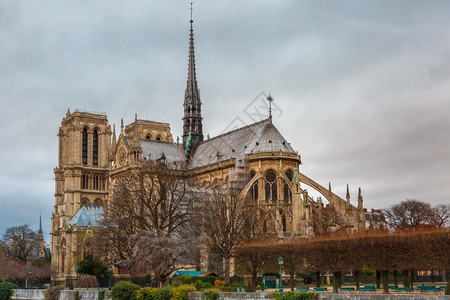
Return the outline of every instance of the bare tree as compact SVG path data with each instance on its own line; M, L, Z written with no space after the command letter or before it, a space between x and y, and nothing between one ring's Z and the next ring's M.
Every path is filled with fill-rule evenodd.
M141 166L130 171L117 178L114 184L112 196L106 214L105 221L109 228L109 247L111 251L111 257L119 257L122 264L126 266L130 272L145 271L154 271L163 281L167 276L167 270L180 266L183 262L183 255L190 253L180 249L179 245L191 243L189 239L191 235L190 222L193 211L193 205L201 195L196 186L196 182L182 166L168 166L162 163L144 162ZM152 262L147 264L148 268L141 267L143 261ZM169 255L162 260L161 255Z
M319 207L313 210L312 216L309 225L312 226L315 235L321 235L326 234L339 229L345 226L345 222L342 218L338 213L333 205L327 205L326 207L322 208Z
M441 227L445 225L449 218L448 206L439 206L434 208L428 203L412 199L408 199L398 204L393 205L384 211L389 225L393 230L412 230L423 229L429 227Z
M229 282L230 268L230 260L236 247L243 242L248 240L262 230L263 226L263 222L255 222L263 217L263 213L257 209L255 205L249 203L245 197L240 197L237 191L227 184L210 189L196 206L196 223L201 229L201 233L205 238L208 248L212 251L220 254L223 259L224 265L224 276L226 281Z
M185 238L181 239L176 236L156 236L152 233L143 232L132 236L135 254L127 262L127 266L131 274L136 273L145 273L152 270L158 278L160 287L162 287L170 274L186 265L190 265L195 264L198 260L198 256L197 241L193 238Z
M435 226L439 228L443 228L448 227L450 220L450 205L445 205L441 204L434 207L433 208L433 217L432 221Z
M26 263L29 259L34 247L36 246L36 234L30 229L29 225L22 225L8 228L3 236L3 245L5 249L7 256L22 263Z

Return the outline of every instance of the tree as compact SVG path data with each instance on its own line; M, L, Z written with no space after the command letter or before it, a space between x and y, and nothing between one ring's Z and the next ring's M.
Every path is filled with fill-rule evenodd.
M163 287L170 274L179 269L184 265L192 265L198 261L198 253L196 237L188 238L181 238L175 235L169 236L155 236L154 233L144 233L137 234L132 237L134 246L134 255L127 262L126 266L131 274L141 274L153 271L159 279L159 286Z
M435 226L439 228L443 228L448 227L450 220L450 205L445 205L441 204L434 207L433 208L433 217L432 221Z
M160 280L165 280L167 269L173 270L174 266L179 267L185 256L193 257L191 252L181 251L177 245L192 245L191 234L191 222L193 211L193 205L202 194L197 188L196 182L183 165L170 165L160 162L144 162L137 167L119 176L114 183L112 197L106 215L105 222L109 229L108 242L111 257L119 257L119 262L126 266L129 272L147 272L154 271ZM171 259L152 259L162 254L168 254ZM153 262L143 269L142 261ZM169 253L177 253L171 257Z
M424 202L413 199L409 199L393 205L384 211L390 227L395 230L413 230L422 229L430 227L445 227L450 218L449 207L444 205L439 205L433 208L429 203Z
M8 228L3 236L3 245L5 249L7 256L18 261L18 262L25 263L27 262L33 249L36 245L36 235L29 227L29 225L22 225Z
M92 275L97 277L98 278L108 278L109 274L109 272L108 267L104 265L102 261L98 258L92 255L93 254L89 254L84 257L84 259L79 262L77 268L77 273L85 275Z
M321 235L329 233L334 230L337 230L345 226L345 222L338 213L333 205L328 205L322 208L320 207L314 209L312 215L309 225L312 226L315 235Z
M246 198L239 195L239 191L233 188L228 184L218 186L211 187L196 205L196 212L195 221L201 231L201 235L205 237L205 241L208 248L213 252L217 252L222 257L224 264L224 273L225 281L229 283L230 267L230 260L236 247L245 241L247 241L258 232L261 232L263 228L263 221L259 222L253 222L252 219L261 220L260 216L264 214L254 205L249 203Z

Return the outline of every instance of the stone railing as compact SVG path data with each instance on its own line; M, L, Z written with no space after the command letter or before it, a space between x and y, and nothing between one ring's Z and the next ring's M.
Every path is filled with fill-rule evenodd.
M98 300L99 293L99 289L78 289L76 290L62 290L60 294L60 300L75 300L75 296L77 291L82 300ZM15 289L13 294L10 300L44 300L44 295L43 290L37 289ZM106 290L104 300L110 300L110 291Z

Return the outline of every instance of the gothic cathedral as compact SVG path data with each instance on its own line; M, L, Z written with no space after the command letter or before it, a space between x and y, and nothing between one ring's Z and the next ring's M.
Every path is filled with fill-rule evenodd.
M266 119L211 138L204 139L202 124L202 104L197 83L195 61L193 23L191 18L189 41L189 68L183 106L184 112L182 142L173 140L169 124L135 118L134 122L125 126L121 123L119 136L117 138L115 128L111 129L106 115L81 111L67 112L61 123L58 135L59 139L58 166L54 169L55 179L55 198L51 229L52 267L56 272L51 280L61 282L76 276L76 264L84 255L79 244L91 247L92 231L103 226L102 220L103 212L108 209L108 198L112 189L113 178L143 160L156 161L162 159L170 163L187 162L189 168L204 186L215 181L228 182L239 179L231 175L241 172L248 174L241 190L271 216L265 225L266 231L275 236L284 237L300 235L312 235L316 229L311 222L315 213L332 208L343 222L342 227L351 232L365 230L373 218L364 208L360 189L356 206L351 203L348 188L345 200L331 191L331 184L326 188L303 174L300 167L301 158L273 124L271 113ZM307 194L306 185L318 191L322 196L315 200Z

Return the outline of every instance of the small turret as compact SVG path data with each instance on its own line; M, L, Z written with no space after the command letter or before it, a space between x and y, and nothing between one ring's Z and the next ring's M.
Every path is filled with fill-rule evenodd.
M346 195L347 203L349 206L350 202L350 195L349 190L349 186L347 183L347 190Z
M361 187L359 187L358 196L358 209L362 210L363 208L363 199L361 189Z

